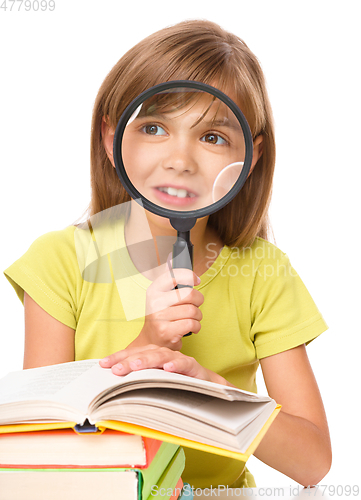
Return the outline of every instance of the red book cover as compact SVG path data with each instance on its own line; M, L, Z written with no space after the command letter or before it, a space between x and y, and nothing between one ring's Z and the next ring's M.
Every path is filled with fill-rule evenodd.
M181 492L183 487L183 483L182 478L179 478L179 479L176 485L172 495L169 499L170 500L177 500L180 495Z

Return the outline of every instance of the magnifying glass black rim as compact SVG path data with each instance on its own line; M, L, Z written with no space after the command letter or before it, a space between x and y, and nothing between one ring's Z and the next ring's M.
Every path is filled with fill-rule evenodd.
M135 200L140 199L144 208L149 211L157 215L172 219L183 219L194 218L196 219L207 216L221 209L235 197L242 187L247 178L251 166L253 154L253 144L252 135L247 121L240 109L228 96L219 90L207 84L200 82L188 80L175 80L162 83L154 86L139 94L126 108L118 122L115 132L113 146L113 156L117 174L129 195ZM125 128L130 118L142 102L156 94L169 89L177 88L177 87L194 89L206 92L214 96L224 102L232 111L240 123L244 135L245 147L245 153L244 164L240 175L232 188L226 195L216 202L210 205L195 210L187 211L178 211L167 209L155 204L147 199L134 187L127 174L124 165L121 153L121 144Z

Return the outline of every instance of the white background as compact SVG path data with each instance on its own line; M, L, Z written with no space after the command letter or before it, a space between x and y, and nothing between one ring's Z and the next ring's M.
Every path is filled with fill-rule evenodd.
M359 356L360 338L360 166L360 66L359 3L355 0L334 1L238 0L184 0L180 2L126 2L122 0L56 0L55 12L27 12L14 4L13 11L0 9L0 100L1 234L0 263L3 270L24 253L35 238L46 232L68 226L84 212L90 199L89 162L90 123L93 103L98 89L109 70L128 49L149 34L168 25L190 18L205 18L217 22L243 39L258 57L265 72L276 123L277 161L271 216L277 245L287 253L312 295L329 326L329 330L309 346L308 351L325 403L333 444L333 467L322 483L341 485L360 483L359 458L360 439L358 401L360 374ZM23 345L23 308L6 279L0 279L1 329L0 376L22 367ZM288 486L296 483L251 457L249 464L259 486ZM260 377L259 384L260 392L265 391Z

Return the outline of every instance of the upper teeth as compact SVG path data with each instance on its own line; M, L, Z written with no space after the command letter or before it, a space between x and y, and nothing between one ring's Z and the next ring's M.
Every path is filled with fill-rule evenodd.
M172 196L176 196L180 198L190 197L194 197L196 196L192 193L189 193L187 190L183 189L178 189L171 187L160 187L159 190L168 194Z

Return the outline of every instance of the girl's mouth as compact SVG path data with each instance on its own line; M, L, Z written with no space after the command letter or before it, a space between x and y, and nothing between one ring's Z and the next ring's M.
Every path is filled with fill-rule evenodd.
M158 190L162 192L166 193L171 196L175 196L179 198L184 198L188 197L193 198L196 196L195 194L190 192L183 188L179 189L172 187L159 187Z
M179 206L184 206L189 205L194 203L197 198L196 194L184 188L177 188L170 186L161 186L153 189L158 200L164 203Z

